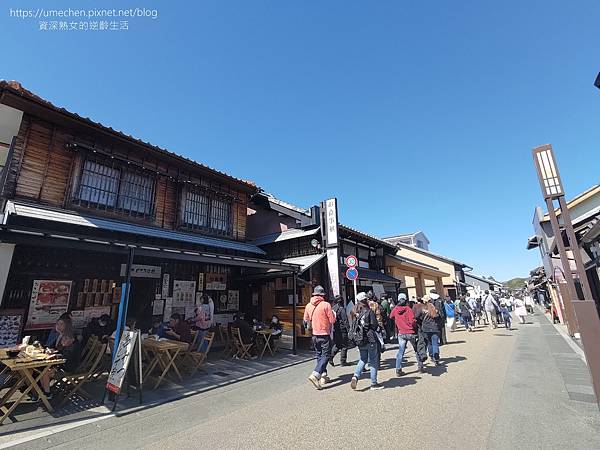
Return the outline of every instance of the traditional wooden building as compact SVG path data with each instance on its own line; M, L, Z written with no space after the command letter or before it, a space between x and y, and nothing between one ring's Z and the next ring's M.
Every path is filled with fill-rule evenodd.
M253 183L236 178L58 107L23 88L19 83L0 81L0 151L4 164L0 181L1 220L0 227L0 308L23 309L26 315L26 329L48 329L61 312L68 310L81 321L103 311L115 315L129 250L133 248L132 283L130 313L147 322L154 316L166 316L175 311L191 316L198 293L206 292L213 298L218 316L225 322L238 310L254 311L253 299L255 294L243 279L248 273L271 270L297 270L296 266L269 259L261 248L247 242L247 208L250 198L259 191Z
M258 193L252 197L248 210L248 234L252 244L259 246L271 258L299 266L297 283L299 287L296 310L296 328L298 336L307 336L301 320L306 305L310 300L313 289L316 285L322 285L332 295L334 290L331 281L337 275L340 279L340 294L347 300L352 300L354 296L353 284L343 276L347 268L344 261L347 256L353 255L357 257L359 277L357 281L357 292L372 290L379 295L384 292L395 296L399 291L402 281L386 273L386 258L395 252L395 247L375 237L343 225L338 226L339 237L338 250L337 274L331 272L331 266L328 262L324 237L321 228L321 206L317 205L307 209L300 208L278 199L269 193ZM273 315L277 315L288 330L293 326L293 302L292 277L272 269L268 274L256 274L252 276L256 286L260 286L260 309L262 318L267 319ZM268 230L267 234L259 235L263 230Z

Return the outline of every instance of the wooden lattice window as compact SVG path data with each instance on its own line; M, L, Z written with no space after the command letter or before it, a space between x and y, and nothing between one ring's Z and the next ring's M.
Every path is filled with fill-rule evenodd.
M192 230L204 231L229 236L233 234L232 217L232 200L220 196L213 192L199 188L190 188L185 190L182 217L182 227Z
M73 203L98 209L112 210L137 217L147 217L153 215L155 199L155 177L142 170L121 165L113 160L104 160L93 158L88 158L83 162L81 174Z

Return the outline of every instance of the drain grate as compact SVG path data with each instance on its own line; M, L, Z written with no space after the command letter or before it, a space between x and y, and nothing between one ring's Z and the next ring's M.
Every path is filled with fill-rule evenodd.
M230 374L225 372L219 371L215 372L213 372L213 374L221 377L226 377L230 376Z

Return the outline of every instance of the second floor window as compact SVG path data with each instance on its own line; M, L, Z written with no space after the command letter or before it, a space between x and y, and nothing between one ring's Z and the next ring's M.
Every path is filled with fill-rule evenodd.
M78 204L86 206L94 206L100 209L111 209L135 216L149 216L153 213L155 181L152 176L148 176L144 172L109 164L92 159L85 159L78 188L75 196Z
M209 192L198 191L190 188L185 194L182 216L183 227L195 230L203 230L215 232L224 235L232 235L232 221L231 217L232 209L232 205L231 201L218 197L212 196Z

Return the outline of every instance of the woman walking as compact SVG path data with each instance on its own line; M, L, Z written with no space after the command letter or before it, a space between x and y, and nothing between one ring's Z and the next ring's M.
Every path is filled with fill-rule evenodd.
M461 318L462 316L462 321L465 327L468 332L472 332L474 328L472 312L471 307L463 295L461 298L459 305L459 311Z
M440 319L441 315L437 308L432 304L429 297L425 296L423 299L424 307L418 310L415 318L421 330L421 334L424 338L427 344L427 350L429 355L433 360L435 365L439 366L439 342L440 334L443 324L440 324Z
M371 388L375 390L384 388L377 381L377 374L379 366L380 358L379 340L377 334L379 326L376 315L370 307L366 293L359 293L356 298L356 304L352 314L353 321L351 337L359 349L360 357L351 381L351 389L356 389L359 378L366 364L369 363L370 368Z
M517 297L514 302L515 306L515 314L518 318L521 324L525 324L526 323L527 311L525 304L525 302L519 297Z

